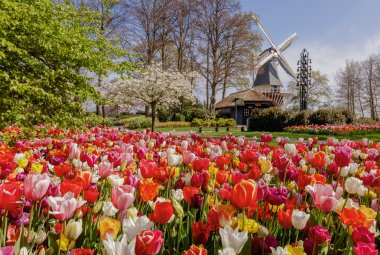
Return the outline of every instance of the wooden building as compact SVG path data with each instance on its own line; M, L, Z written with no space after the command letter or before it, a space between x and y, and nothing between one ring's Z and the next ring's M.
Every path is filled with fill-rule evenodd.
M218 102L215 106L216 112L218 117L229 118L235 118L237 125L247 125L247 120L250 116L253 109L262 108L267 108L271 107L276 106L275 101L254 89L248 89L243 91L234 93L225 98Z

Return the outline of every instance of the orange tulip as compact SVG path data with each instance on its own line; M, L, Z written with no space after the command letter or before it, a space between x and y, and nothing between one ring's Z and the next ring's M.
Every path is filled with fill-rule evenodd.
M316 168L321 168L325 166L326 162L325 153L321 151L317 152L319 153L314 154L312 159L311 161L312 165Z
M364 222L365 224L366 217L364 213L359 213L359 211L354 208L344 208L342 211L342 212L339 217L339 220L346 225L357 226L363 226Z
M160 186L161 186L160 184L153 182L148 182L147 180L143 179L139 182L138 191L139 189L139 194L143 201L145 202L150 200L154 200L158 195Z
M229 174L230 173L222 170L219 170L216 174L216 181L221 185L227 182L228 180Z
M255 181L250 179L251 180L242 180L234 186L232 193L232 205L239 209L247 208L248 209L253 209L256 207L257 201L257 185Z
M102 220L101 220L99 224L100 224L100 232L101 240L106 240L107 238L107 234L109 234L114 239L115 239L119 231L120 231L121 225L120 221L110 218L106 218Z
M228 204L226 205L221 205L217 206L217 210L219 222L222 228L223 227L228 224L229 225L232 221L234 214L235 216L236 210L232 205L228 205Z
M283 228L291 228L292 226L292 215L293 211L292 209L288 209L285 211L281 209L282 210L278 210L278 220L280 224Z
M207 255L208 253L208 252L205 248L204 249L202 245L198 246L197 246L193 244L194 245L191 245L190 249L186 250L188 251L185 251L183 255Z

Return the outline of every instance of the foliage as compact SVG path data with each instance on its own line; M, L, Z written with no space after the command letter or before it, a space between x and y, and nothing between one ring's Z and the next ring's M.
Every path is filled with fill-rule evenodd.
M134 116L136 117L132 117L124 119L119 123L123 123L124 127L128 129L140 129L147 128L151 127L152 123L152 122L151 118L147 118L144 116Z
M191 126L196 127L231 127L236 126L236 123L234 119L230 118L225 118L227 119L222 118L206 119L207 120L199 119L195 118L191 123Z
M355 120L354 123L357 124L376 124L380 123L380 122L369 118L359 118Z
M67 121L71 118L83 117L82 103L88 99L98 100L101 98L89 84L89 78L80 74L84 70L105 74L111 68L117 68L112 59L125 53L118 48L112 46L109 41L99 35L93 25L95 13L90 12L81 15L69 4L54 4L48 0L33 1L35 0L13 1L0 1L0 90L2 94L0 101L0 121L2 126L12 123L27 125L50 122L60 124ZM99 47L105 50L99 52ZM65 121L61 121L62 117Z
M312 112L307 110L303 110L305 111L296 111L293 115L291 119L289 121L288 125L308 125L310 121L309 119Z
M319 109L311 114L309 119L310 123L310 124L317 125L338 124L342 124L346 123L346 116L344 115L342 110L338 109Z
M178 121L178 120L191 122L194 118L205 119L209 118L209 111L202 106L199 102L194 102L190 100L183 99L182 98L178 104L171 105L167 107L162 107L158 109L158 117L159 121L165 122L166 121ZM178 115L180 114L181 116Z
M253 130L261 131L265 130L266 131L281 131L287 126L288 126L291 119L293 115L293 111L285 111L280 108L274 107L263 109L261 110L257 109L252 112L251 116L252 126Z
M191 126L191 122L175 121L171 121L167 122L161 122L157 123L157 128L176 128L185 127L189 127Z

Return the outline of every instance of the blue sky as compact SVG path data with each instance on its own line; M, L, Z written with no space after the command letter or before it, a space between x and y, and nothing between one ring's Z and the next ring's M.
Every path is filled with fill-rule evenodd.
M300 53L304 47L310 52L310 56L313 62L311 68L316 69L328 75L331 85L334 85L334 75L339 68L343 68L345 64L345 59L351 59L362 60L371 54L380 54L380 0L316 0L312 1L302 0L241 0L241 6L243 11L252 11L259 16L262 24L270 35L275 43L279 44L294 32L298 33L298 38L294 43L284 54L287 59L293 68L296 69L296 64ZM281 72L281 79L285 85L290 79L286 74ZM263 48L268 46L265 40Z

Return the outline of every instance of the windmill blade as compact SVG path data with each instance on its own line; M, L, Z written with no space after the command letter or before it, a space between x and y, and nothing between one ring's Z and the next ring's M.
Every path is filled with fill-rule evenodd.
M258 59L257 58L257 63L255 67L256 71L257 70L267 62L274 57L277 56L277 52L273 51L272 52L268 50L266 51L260 55Z
M296 38L298 35L295 33L294 33L283 42L278 46L278 50L281 52L285 51L293 42Z
M285 72L291 76L292 76L295 80L297 76L296 75L292 68L285 59L280 53L276 53L278 54L278 60L280 64L285 71Z
M253 17L259 27L267 39L274 49L278 49L277 48L269 36L266 32L264 28L261 24L258 18L254 15L253 16Z

